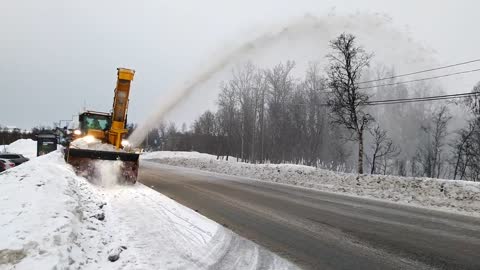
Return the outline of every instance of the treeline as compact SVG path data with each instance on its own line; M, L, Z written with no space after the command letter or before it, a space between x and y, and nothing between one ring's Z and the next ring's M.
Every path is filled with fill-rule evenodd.
M371 55L355 43L355 36L343 34L330 43L332 49L323 68L319 63L310 63L302 79L292 75L295 65L291 60L269 68L259 68L250 62L234 70L231 79L221 83L216 112L206 111L188 128L184 124L180 130L174 123L160 123L158 129L152 130L143 146L152 150L197 151L224 157L235 157L242 161L254 163L291 163L351 171L355 166L358 173L387 174L473 180L479 180L480 166L480 113L477 98L465 99L458 103L440 101L370 106L370 100L401 99L442 94L434 83L396 84L396 77L376 84L375 79L395 76L393 69L382 66L370 67ZM471 90L480 94L480 85ZM374 80L365 84L360 80Z
M339 141L334 139L337 135L335 129L328 130L328 109L325 105L325 92L317 90L326 87L325 81L320 75L319 66L312 64L307 73L307 78L300 82L290 74L294 66L294 62L288 62L266 70L260 69L249 63L240 69L234 71L232 80L222 84L218 100L218 112L207 111L198 118L189 129L178 130L173 123L166 125L162 123L159 128L150 132L148 139L148 148L168 150L196 151L209 153L221 156L234 156L243 161L254 162L289 162L316 165L319 161L328 162L340 159L344 163L345 154L340 149L342 145L334 145ZM334 152L341 157L331 157L330 152Z
M43 130L40 128L36 128L27 131L16 128L11 129L9 128L0 126L0 145L5 145L10 144L14 142L19 139L32 139L36 140L36 136Z

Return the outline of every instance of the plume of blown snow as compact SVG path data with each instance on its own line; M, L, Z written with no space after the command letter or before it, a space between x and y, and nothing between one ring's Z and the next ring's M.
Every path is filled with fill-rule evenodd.
M348 16L330 16L316 17L308 15L301 18L274 25L263 30L254 31L250 34L240 36L235 42L236 46L226 46L208 60L208 64L200 68L189 80L174 87L170 97L162 97L159 106L142 122L129 138L130 143L135 146L140 145L149 131L157 126L163 119L192 94L196 89L205 84L221 72L241 62L249 60L264 64L269 64L288 59L303 62L318 60L323 60L325 55L330 51L329 42L344 31L357 35L359 43L369 51L375 52L375 61L394 64L398 68L423 68L432 63L432 52L413 42L408 34L397 30L392 26L390 18L376 14L357 14Z
M104 160L98 160L94 163L96 175L94 182L98 185L105 187L112 187L116 185L120 182L122 169L123 165L122 161L114 160L116 161Z

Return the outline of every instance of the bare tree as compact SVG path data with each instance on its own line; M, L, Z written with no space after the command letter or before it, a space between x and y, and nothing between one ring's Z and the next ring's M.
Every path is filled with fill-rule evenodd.
M193 130L195 134L206 135L214 135L215 127L215 115L210 111L208 110L202 114L193 124Z
M372 55L365 52L363 48L356 45L355 36L348 34L342 34L330 42L330 46L334 51L327 55L330 65L327 71L328 73L329 85L332 91L329 98L328 103L331 108L332 123L343 125L346 129L350 130L354 133L352 139L358 142L358 162L357 173L363 174L364 138L364 130L373 119L370 115L364 112L365 105L368 101L368 95L360 91L358 82L364 69L369 66Z
M466 128L461 129L457 132L457 136L452 143L453 153L453 164L454 168L453 179L456 180L458 175L463 180L468 166L469 157L468 153L475 147L473 143L472 138L475 134L476 130L476 126L474 122L475 121L471 121Z
M220 93L218 99L218 106L217 117L220 128L219 127L219 132L221 136L225 138L225 142L224 147L226 148L221 151L226 153L226 158L228 161L228 156L233 154L235 151L235 144L238 127L237 114L238 109L236 103L236 97L235 92L227 83L222 83Z
M177 135L178 131L176 126L174 122L170 122L167 127L166 130L166 145L167 149L175 151L177 151L177 146L178 140Z
M306 77L302 85L303 89L305 92L305 130L303 133L305 134L304 143L304 152L303 156L307 159L307 165L314 165L321 156L321 150L325 147L325 143L328 139L327 124L328 107L323 106L326 98L324 90L326 86L326 80L320 74L320 66L316 63L311 63L308 68L306 73Z
M473 88L471 92L475 94L475 95L467 97L466 100L467 105L474 115L479 116L480 116L480 82L478 82Z
M265 159L265 107L267 87L265 72L261 72L257 77L259 79L260 77L262 81L258 80L257 85L261 82L261 89L258 94L259 94L259 122L260 128L259 126L260 132L260 160L262 163Z
M258 151L256 148L256 143L257 133L259 133L262 137L260 140L261 146L260 146L262 153L263 151L263 123L264 117L263 119L264 105L264 97L266 89L266 82L265 77L263 72L258 72L254 75L253 106L254 106L253 111L253 128L251 136L251 151L250 156L251 154L250 161L253 163L255 163L257 159L256 151ZM260 132L258 132L259 126L260 124ZM259 158L261 161L263 157ZM263 156L263 153L260 155Z
M472 92L477 94L466 98L465 104L473 116L468 122L467 128L460 129L457 133L457 137L452 141L453 153L453 165L454 169L453 178L465 179L467 180L478 181L480 178L480 102L480 82L473 87Z
M270 147L270 157L273 161L278 162L285 161L288 147L291 141L288 133L289 131L289 118L287 108L287 104L293 90L295 89L293 80L290 74L296 63L288 61L284 64L278 64L271 70L267 70L266 75L268 94L267 104L268 108Z
M249 147L248 147L251 137L250 135L253 131L254 122L256 117L254 115L254 87L255 67L252 63L248 62L245 65L233 71L233 77L230 81L229 85L235 95L239 110L240 130L240 138L241 142L240 149L241 153L240 154L242 161L245 161L248 155Z
M370 131L370 132L373 137L373 143L371 147L372 152L371 163L371 174L376 173L379 166L383 166L382 167L383 174L385 174L388 166L388 160L393 157L399 155L399 149L387 135L386 131L382 129L377 125L374 129Z
M448 123L452 117L449 113L447 107L444 105L434 112L430 123L422 127L426 137L426 142L421 144L418 151L418 159L423 169L424 176L439 178L442 169L443 157L443 150L445 143L445 139L447 135L447 127Z

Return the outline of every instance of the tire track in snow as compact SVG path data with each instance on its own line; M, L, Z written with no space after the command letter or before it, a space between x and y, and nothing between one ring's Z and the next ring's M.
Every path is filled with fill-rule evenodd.
M166 269L297 269L294 265L250 241L235 234L229 230L214 222L160 194L142 185L137 185L132 187L124 186L104 191L108 201L107 216L120 239L119 245L125 245L129 248L122 254L122 259L130 264L124 263L120 268L126 269L133 264L141 269L147 269L164 264Z

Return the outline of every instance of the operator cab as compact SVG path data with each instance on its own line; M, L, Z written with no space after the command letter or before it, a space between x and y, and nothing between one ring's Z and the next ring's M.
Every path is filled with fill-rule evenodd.
M88 130L92 129L106 131L110 129L111 123L111 114L107 113L99 112L88 111L79 115L80 130L86 134Z
M74 134L80 136L91 135L94 137L103 141L106 138L105 133L110 129L111 125L111 114L109 113L91 111L87 111L80 114L79 117L79 129L77 132L81 134Z

